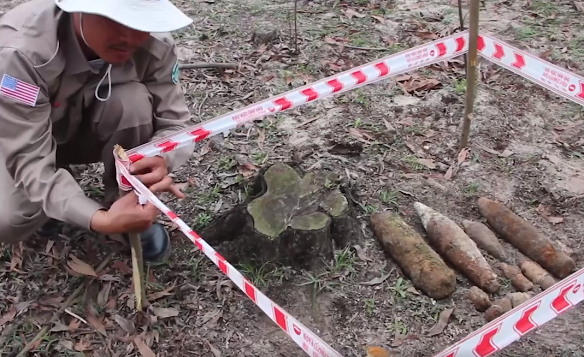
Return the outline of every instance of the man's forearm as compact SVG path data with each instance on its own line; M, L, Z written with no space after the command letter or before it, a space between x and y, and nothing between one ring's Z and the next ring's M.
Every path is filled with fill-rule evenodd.
M91 217L102 206L84 195L83 191L68 171L56 168L56 142L52 135L51 106L47 93L46 83L38 76L29 60L16 50L11 48L2 48L0 52L0 73L8 73L19 81L26 83L32 90L37 89L37 99L33 102L25 102L9 96L0 96L0 165L5 165L17 188L23 191L29 201L40 205L47 216L69 223L89 228Z

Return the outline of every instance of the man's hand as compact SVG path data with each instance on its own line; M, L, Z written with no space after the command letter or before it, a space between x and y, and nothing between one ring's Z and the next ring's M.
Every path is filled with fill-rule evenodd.
M136 194L132 191L115 201L108 211L103 210L97 211L93 216L91 220L91 230L104 234L141 233L148 229L160 211L150 202L145 205L141 205Z
M182 199L186 196L175 186L173 184L172 178L168 176L168 170L165 158L158 156L147 157L131 164L130 169L130 173L135 176L154 193L159 192L169 192Z

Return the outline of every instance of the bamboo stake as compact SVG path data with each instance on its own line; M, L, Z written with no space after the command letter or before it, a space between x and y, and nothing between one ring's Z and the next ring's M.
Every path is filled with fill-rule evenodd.
M477 54L478 32L479 14L480 0L470 0L469 36L468 65L467 71L466 88L465 108L462 131L460 142L460 150L466 148L469 140L470 128L474 115L474 102L476 95L477 67Z
M144 270L143 255L141 241L139 234L133 233L128 233L131 247L132 267L132 276L136 301L136 309L141 312L148 303L146 299L144 277ZM123 160L130 160L122 147L118 145L115 145L116 154ZM119 192L120 197L127 193L121 190Z

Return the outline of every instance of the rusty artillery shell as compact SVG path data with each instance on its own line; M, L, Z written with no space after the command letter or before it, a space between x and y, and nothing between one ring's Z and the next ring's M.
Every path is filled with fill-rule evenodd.
M486 311L492 304L489 297L487 293L475 286L472 286L468 291L466 295L467 299L469 299L473 304L476 310L482 312Z
M481 196L478 201L478 206L481 214L487 219L489 224L499 235L517 248L524 254L558 277L563 278L569 275L575 269L575 262L564 252L556 249L548 238L544 236L536 230L534 226L514 213L508 208L501 203L489 199Z
M548 272L535 262L527 260L524 260L520 265L521 270L526 277L530 279L533 283L540 286L544 290L548 289L556 283L556 281Z
M424 240L418 233L397 215L390 212L374 213L370 219L373 230L377 238L386 252L393 258L412 281L415 287L419 289L429 296L437 300L450 296L456 289L456 276L454 271L448 267L442 259Z
M500 287L497 276L492 269L480 251L476 244L464 231L461 227L447 217L420 203L416 202L414 206L418 214L427 233L428 239L438 252L449 260L453 265L476 285L483 290L490 293L496 292Z
M507 261L507 256L496 235L485 225L479 222L475 222L466 220L462 222L464 229L468 236L476 243L478 247L497 259L504 262Z
M499 266L505 277L510 280L514 288L521 292L525 292L533 289L534 285L527 277L522 274L521 270L517 266L504 263L501 263Z

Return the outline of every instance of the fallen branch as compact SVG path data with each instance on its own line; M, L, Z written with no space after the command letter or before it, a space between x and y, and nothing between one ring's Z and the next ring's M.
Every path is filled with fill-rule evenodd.
M24 347L15 357L22 357L26 356L31 349L37 344L37 342L44 338L48 332L50 328L50 324L54 321L58 321L73 302L78 296L87 286L91 279L88 279L73 292L70 296L63 304L57 312L54 319L49 324L42 328L32 340L24 346ZM95 270L97 274L98 273L105 268L110 261L114 254L110 252L98 266Z
M179 69L182 70L197 69L206 68L229 69L235 69L237 68L239 64L237 63L211 63L201 62L199 63L189 63L179 64Z

